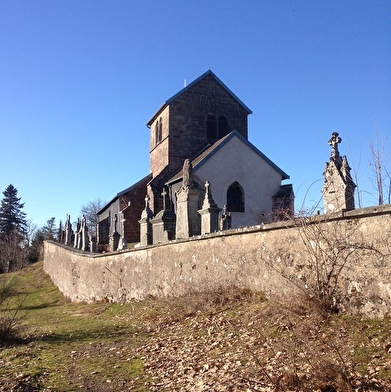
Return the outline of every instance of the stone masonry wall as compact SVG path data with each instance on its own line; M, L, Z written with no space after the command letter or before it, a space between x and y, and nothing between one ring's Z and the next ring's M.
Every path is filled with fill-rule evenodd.
M322 223L322 216L303 221L305 226L282 222L194 237L188 241L174 241L168 244L113 254L93 255L77 251L56 243L45 242L44 269L63 293L73 301L85 301L106 300L118 302L142 299L149 295L158 296L177 296L186 293L233 285L263 292L270 298L284 298L293 301L305 292L310 293L313 287L314 267L313 250L325 250L325 241L320 237L311 237L312 231L324 233L335 240L328 254L331 258L340 253L345 264L335 283L341 298L340 307L352 313L361 313L373 316L391 315L391 244L389 239L391 232L391 206L350 211L343 216L335 216ZM337 253L338 246L344 247L343 252Z
M236 130L245 138L248 139L247 120L248 113L212 76L208 76L174 100L170 105L170 164L173 172L182 166L184 159L191 158L204 148L208 143L207 134L207 118L209 114L215 115L217 119L221 116L226 116L229 126L229 132Z

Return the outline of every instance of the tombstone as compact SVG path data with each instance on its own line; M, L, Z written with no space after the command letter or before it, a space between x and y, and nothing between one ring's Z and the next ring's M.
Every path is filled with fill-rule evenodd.
M202 235L215 232L219 230L219 213L221 210L214 201L211 194L210 189L210 185L209 181L206 181L205 186L205 195L202 207L198 212L201 216L201 233Z
M227 211L227 207L225 204L219 215L219 230L224 231L222 230L227 230L231 229L231 216L229 212Z
M119 212L120 214L120 220L119 218L120 226L120 231L121 237L119 241L119 245L118 246L117 251L123 251L128 249L127 240L125 237L125 223L126 221L124 212L130 205L130 201L127 206Z
M109 244L109 250L112 252L114 252L118 250L118 248L120 240L121 235L119 234L117 230L118 216L119 215L115 214L113 220L113 233L110 237Z
M182 185L177 194L177 215L176 238L188 238L195 235L199 235L201 232L201 218L198 212L201 200L201 191L192 177L192 167L190 161L186 159L183 166L183 178Z
M145 198L145 207L141 215L141 219L139 220L140 228L140 246L144 246L151 245L153 240L152 239L152 225L151 220L153 217L153 213L149 206L149 201L150 199L148 195Z
M324 174L324 183L322 191L324 202L324 207L325 213L341 212L351 210L355 208L354 193L356 186L353 181L350 172L351 168L349 167L346 156L341 157L338 150L338 146L342 141L337 132L333 132L331 139L328 142L332 149L330 159L326 164Z
M171 240L175 239L176 219L175 213L171 210L166 207L166 197L167 193L165 188L162 193L163 199L163 210L161 211L152 219L150 221L152 225L152 234L153 244L165 243Z
M72 225L70 221L70 215L67 215L67 219L65 225L65 245L71 246L72 244Z
M78 217L78 220L76 224L76 227L74 231L74 240L73 244L74 248L79 249L80 249L81 245L80 225L80 220Z
M114 232L110 237L109 247L109 251L112 252L114 252L118 250L118 246L120 241L120 237L121 237L119 233L118 232Z
M63 243L64 241L64 231L62 227L62 221L60 220L58 231L58 237L57 235L58 241L59 243Z
M89 236L89 249L91 253L96 253L97 251L97 237L90 235Z
M84 251L88 251L89 249L89 248L88 227L86 223L86 219L85 215L82 216L80 233L81 241L81 245L80 249Z

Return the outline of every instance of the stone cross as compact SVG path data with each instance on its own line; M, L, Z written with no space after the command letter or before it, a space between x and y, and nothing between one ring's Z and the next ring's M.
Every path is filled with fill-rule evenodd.
M342 140L337 132L333 132L332 135L331 139L328 142L328 144L332 147L332 151L331 156L334 157L338 157L339 155L338 148L338 144L342 142Z
M210 184L208 180L205 182L205 190L206 194L210 195L209 194L209 190Z
M145 200L145 208L146 210L149 206L149 202L150 198L147 194L144 200Z
M116 213L113 219L114 225L114 232L112 233L116 233L117 231L117 225L118 217Z
M167 193L165 188L163 188L163 192L161 194L163 198L163 210L166 210L166 197Z

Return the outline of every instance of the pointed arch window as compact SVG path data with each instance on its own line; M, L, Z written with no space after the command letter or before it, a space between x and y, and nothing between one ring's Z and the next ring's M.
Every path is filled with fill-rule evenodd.
M243 189L239 183L237 182L233 182L229 187L227 191L227 208L229 212L244 212L245 210L245 206L244 193Z
M218 122L218 137L219 139L225 136L229 133L229 126L227 118L224 116L220 116Z

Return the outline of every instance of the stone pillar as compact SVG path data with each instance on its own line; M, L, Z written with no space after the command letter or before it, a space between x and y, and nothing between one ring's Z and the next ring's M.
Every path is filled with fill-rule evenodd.
M148 195L145 198L145 208L142 213L141 215L141 219L139 220L140 228L140 246L144 246L151 245L153 241L152 236L152 225L151 220L153 217L153 213L151 209L149 207L149 201L150 199Z
M219 212L222 210L218 208L211 195L210 189L210 185L208 181L206 181L205 186L205 194L204 201L202 207L198 212L201 216L201 235L215 232L219 230Z
M90 235L89 236L89 249L91 253L96 253L97 251L97 237Z
M330 159L326 164L324 174L324 184L322 189L322 193L324 201L324 209L325 213L341 212L354 209L355 208L354 193L356 186L351 177L350 171L351 169L348 164L346 156L341 157L338 150L338 144L340 144L342 140L335 131L329 141L329 144L332 148Z
M82 229L81 236L81 250L85 251L89 251L89 244L88 231L87 227L84 229Z
M201 220L198 211L200 207L201 196L201 192L192 178L192 167L188 159L186 159L183 168L183 178L182 185L177 194L177 215L176 238L188 238L195 235L199 235L201 232Z
M58 230L58 242L60 243L64 243L65 237L65 230L62 229L62 222L60 219L60 222Z
M86 218L83 214L81 225L81 234L80 232L81 238L81 250L86 251L90 250L89 249L88 229L88 228L86 224Z
M166 191L164 190L162 194L163 198L163 210L161 211L150 221L152 225L152 234L153 244L165 243L171 240L175 239L176 227L176 217L174 212L166 208Z
M81 248L81 232L80 234L81 227L80 220L79 217L76 225L76 229L74 231L74 245L73 243L74 248L79 249Z
M65 239L64 241L65 245L71 246L72 230L72 226L70 222L70 217L68 214L65 224Z

